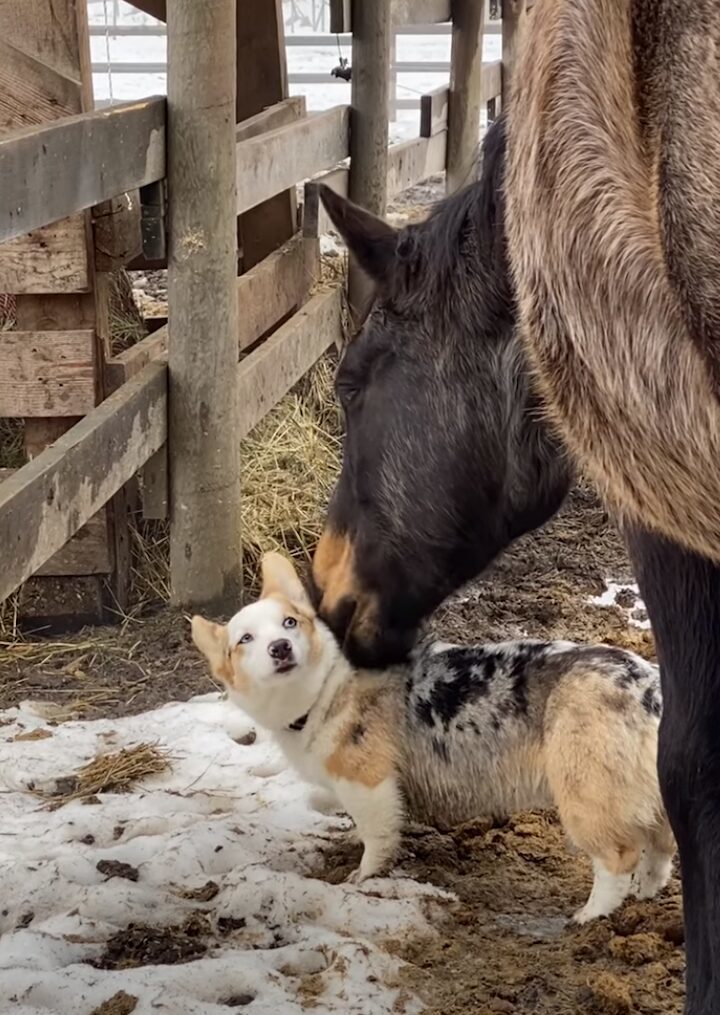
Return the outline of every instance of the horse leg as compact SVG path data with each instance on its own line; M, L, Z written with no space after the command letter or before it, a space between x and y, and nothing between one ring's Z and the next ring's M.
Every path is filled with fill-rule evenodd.
M653 628L661 670L664 705L660 730L658 767L663 798L678 847L682 873L687 962L686 1015L709 1015L720 1012L720 567L656 535L630 527L624 533Z

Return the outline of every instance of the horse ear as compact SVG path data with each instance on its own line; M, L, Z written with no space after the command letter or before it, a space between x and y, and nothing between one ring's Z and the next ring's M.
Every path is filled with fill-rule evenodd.
M320 196L330 218L345 242L350 252L373 281L379 284L386 282L396 257L398 231L383 220L338 194L322 183L319 188Z

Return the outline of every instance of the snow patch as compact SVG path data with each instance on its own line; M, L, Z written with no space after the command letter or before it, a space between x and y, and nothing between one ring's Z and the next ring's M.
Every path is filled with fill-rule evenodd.
M649 631L651 625L637 585L633 583L618 583L614 581L607 581L605 591L600 595L591 597L587 600L589 604L602 608L616 607L625 614L629 626Z
M178 1015L211 1015L241 1004L255 1015L291 1015L302 1012L309 991L315 1013L378 1013L421 1011L418 1000L398 1001L397 960L383 950L382 939L432 931L428 919L448 895L403 878L374 879L360 887L329 884L313 876L322 866L321 846L350 828L347 818L319 813L308 805L308 790L283 763L273 743L260 732L250 746L237 743L253 728L243 714L212 694L133 717L52 725L31 702L0 713L0 790L3 810L0 843L0 1010L26 1015L88 1013L122 989L137 998L136 1015L166 1011ZM172 772L151 777L131 793L102 795L94 806L75 801L51 811L28 788L46 789L100 753L142 742L158 743L171 753ZM101 957L109 938L134 923L161 929L183 924L194 912L212 928L205 953L182 964L143 965L124 969L98 969L89 963ZM102 860L127 864L137 872L137 880L103 875L96 866ZM52 735L40 739L15 741L17 734L41 727ZM211 882L212 900L186 897Z

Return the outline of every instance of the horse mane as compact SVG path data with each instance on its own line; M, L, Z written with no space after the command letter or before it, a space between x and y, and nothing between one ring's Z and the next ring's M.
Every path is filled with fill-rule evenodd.
M419 283L424 291L442 299L462 297L471 281L470 292L492 302L487 309L502 318L514 318L514 303L507 254L504 220L504 182L506 151L506 118L501 114L489 127L480 147L476 164L476 179L455 193L437 203L425 221L407 226L402 230L398 244L398 255L401 262L405 261L412 274L412 289L416 291Z

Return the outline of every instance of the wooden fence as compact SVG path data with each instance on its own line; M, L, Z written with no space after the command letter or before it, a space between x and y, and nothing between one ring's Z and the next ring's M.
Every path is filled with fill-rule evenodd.
M168 99L153 98L92 111L85 0L29 0L21 18L11 0L0 0L1 47L14 52L0 73L17 111L14 120L0 125L0 290L19 293L17 329L0 332L0 417L24 417L28 463L0 482L0 601L36 574L95 576L123 568L123 550L111 528L123 529L121 498L127 483L144 470L147 515L170 517L173 597L178 604L226 609L238 603L241 555L238 443L343 333L342 294L338 288L312 295L319 269L319 237L328 226L313 183L320 179L339 191L357 195L359 180L375 177L380 203L447 166L456 181L473 152L481 102L495 104L502 90L501 65L478 66L482 40L474 0L455 0L451 86L422 97L418 138L356 155L351 164L353 109L341 106L309 116L301 99L289 97L281 65L275 101L237 122L240 77L255 78L258 68L235 20L235 0L175 0L169 11ZM155 261L169 251L169 324L118 355L110 355L102 312L106 296L96 236L104 215L114 226L116 267L139 252L127 236L142 237L146 257ZM390 19L383 14L384 0L365 0L353 26L349 1L333 0L333 31L355 30L353 65L379 54L375 73L388 76L388 29L391 24L432 22L450 17L450 0L394 0ZM73 66L58 66L60 47L47 43L62 13L61 35L75 39ZM265 30L274 60L282 62L282 23L278 16ZM353 108L366 108L367 75L353 74ZM295 212L295 187L307 180L301 220ZM137 6L164 16L163 0L138 0ZM101 562L82 560L95 532ZM386 106L372 114L383 121L369 126L387 136ZM265 12L280 5L243 0L244 20L253 5ZM43 422L42 440L31 446L32 420Z

